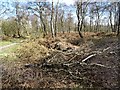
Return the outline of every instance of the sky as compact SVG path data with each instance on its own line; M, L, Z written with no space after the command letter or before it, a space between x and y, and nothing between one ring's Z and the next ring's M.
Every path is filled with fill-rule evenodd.
M75 1L76 0L59 0L60 3L64 3L68 5L72 5L71 4L73 5ZM59 1L57 0L53 0L54 3L57 3ZM51 2L53 1L51 0L47 0Z
M105 1L110 2L119 2L120 0L79 0L77 1L87 2L85 1L96 2L107 2ZM47 1L45 0L0 0L0 2L3 1L18 1L22 2L29 1L44 1L42 2ZM72 4L77 0L58 0L60 1L59 2L68 4L68 5ZM57 0L53 0L55 2L59 1ZM48 1L51 1L52 2L52 0L47 0Z
M32 1L30 2L35 1L44 1L42 2L47 1L52 2L52 0L0 0L0 2L17 2L15 1L23 2ZM96 2L116 2L120 1L120 0L79 0L78 1L87 2L85 1ZM73 5L75 1L76 1L78 0L63 0L59 0L60 3L64 3L68 5L72 5L71 4ZM53 0L54 3L57 3L59 1L57 0Z
M0 0L0 2L11 2L11 3L16 1L19 1L19 2L27 2L27 1L31 1L32 2L32 1L43 1L44 2L44 1L49 1L49 2L52 2L52 0ZM59 0L59 3L64 3L69 6L69 5L73 5L75 3L75 0ZM78 19L76 18L76 13L75 10L72 11L75 22ZM54 4L58 2L58 0L53 0ZM107 1L120 1L120 0L107 0ZM5 15L1 17L7 18L8 17L8 15L6 16ZM106 0L97 0L97 1L102 1L103 2L104 1L105 2ZM72 9L70 7L66 9L69 11L69 9ZM93 2L93 1L96 1L96 0L88 0ZM89 18L86 19L87 21L89 21ZM82 0L82 1L86 1L86 0ZM81 0L80 0L81 1ZM3 8L2 8L3 9Z

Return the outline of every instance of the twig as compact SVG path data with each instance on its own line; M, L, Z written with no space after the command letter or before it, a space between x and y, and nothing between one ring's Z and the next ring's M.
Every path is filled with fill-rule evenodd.
M106 68L110 68L112 67L108 67L104 65L95 63L91 63L90 65L94 65Z
M52 58L47 61L48 62L49 62L55 58L59 53L55 54Z
M73 54L77 55L81 55L81 54L73 52L69 53L71 52L67 53L69 52L65 52L58 50L54 50L57 52L67 55L73 55Z
M86 58L81 61L84 62L85 62L91 58L97 55L98 54L93 54L91 55L90 55Z
M112 47L108 47L104 49L103 48L103 52L104 52L110 49Z
M76 55L67 61L69 61L69 62L73 60L77 55Z

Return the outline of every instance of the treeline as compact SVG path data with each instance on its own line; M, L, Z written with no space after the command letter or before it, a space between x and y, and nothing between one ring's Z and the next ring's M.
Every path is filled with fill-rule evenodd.
M80 37L82 38L84 37L81 32L87 32L85 31L94 32L115 32L117 36L118 34L119 36L120 18L120 2L89 2L89 0L85 2L79 1L81 0L76 1L73 5L67 5L63 3L60 3L59 0L58 1L57 3L45 1L46 2L41 1L31 2L1 2L0 11L2 12L0 13L1 19L1 30L4 35L11 37L21 37L33 35L34 36L38 36L43 35L44 38L47 34L51 33L52 37L55 38L59 32L63 33L67 32L69 33L74 31L79 33ZM7 18L6 20L4 17L5 15Z

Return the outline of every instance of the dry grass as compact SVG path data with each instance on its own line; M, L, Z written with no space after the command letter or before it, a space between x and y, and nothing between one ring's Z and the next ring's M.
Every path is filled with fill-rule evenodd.
M39 43L37 40L35 41L23 43L19 49L17 51L18 55L17 53L17 58L18 56L21 61L22 59L22 62L28 63L32 63L37 61L35 60L39 60L37 59L42 58L49 54L49 49L43 45L42 46L42 42L41 44L39 40Z

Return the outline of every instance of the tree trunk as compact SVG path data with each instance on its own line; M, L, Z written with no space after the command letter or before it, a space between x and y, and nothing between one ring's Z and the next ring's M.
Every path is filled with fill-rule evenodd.
M21 17L20 17L18 12L20 11L18 11L19 7L19 3L16 3L16 7L15 5L16 11L16 16L17 20L16 18L17 26L18 26L17 33L18 37L21 37L20 32L20 31L21 27L20 29L21 25L20 23L21 21Z
M77 29L80 37L83 38L83 37L80 31L82 29L82 25L80 28L80 21L78 21L78 25Z
M77 31L78 31L79 35L82 39L83 37L80 31L82 30L82 24L83 24L83 21L81 21L81 25L80 25L80 13L82 17L82 6L81 7L79 2L77 3L77 10L76 9L77 19L78 19L78 27L77 27ZM81 9L81 12L80 12ZM82 5L82 4L81 4Z
M57 24L58 12L58 5L59 1L58 1L56 6L56 10L55 21L55 37L57 34Z
M40 12L40 19L43 25L43 37L45 37L47 35L46 26L43 20L42 16L42 12Z
M110 23L112 31L114 31L114 28L112 22L112 13L113 12L109 11L110 17L109 16L110 22Z
M92 30L92 20L90 16L90 33Z
M64 28L63 22L64 24L63 18L64 20L64 12L63 10L60 20L61 18L61 30L63 34L65 33L64 29L63 26Z
M117 36L118 36L120 32L119 27L120 29L120 2L118 2L118 25Z
M54 11L53 6L53 0L52 3L52 8L51 15L51 19L50 23L51 25L51 29L52 37L55 38L55 32L53 24L53 13L54 13L53 9Z

